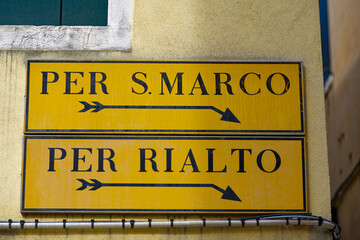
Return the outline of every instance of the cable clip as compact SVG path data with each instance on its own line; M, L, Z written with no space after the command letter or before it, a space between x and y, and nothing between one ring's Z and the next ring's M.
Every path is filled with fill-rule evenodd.
M152 219L148 219L149 227L150 229L151 227L151 225Z
M321 217L319 217L318 220L318 226L321 226L323 222L323 218Z
M122 227L124 230L125 226L125 219L122 219Z
M22 230L24 228L25 222L24 220L20 220L20 225Z
M35 219L35 229L39 228L38 227L39 220L37 219Z
M202 218L203 223L203 227L206 227L206 218Z
M245 227L245 219L241 218L240 221L241 219L242 227Z
M63 219L63 228L66 229L66 221L67 223L66 219Z
M171 227L174 227L174 219L170 219Z
M94 219L91 219L91 228L94 229L94 225L95 221Z
M11 220L13 219L8 219L9 227L9 229L11 229L11 225L13 221Z
M134 228L135 220L130 220L131 228Z
M228 220L228 226L231 227L231 218L230 217L226 220Z

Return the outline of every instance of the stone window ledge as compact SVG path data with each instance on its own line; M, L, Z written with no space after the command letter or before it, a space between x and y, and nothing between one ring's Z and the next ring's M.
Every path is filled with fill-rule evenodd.
M124 51L131 50L132 24L132 4L131 0L109 0L108 9L108 26L38 26L16 25L6 25L0 26L0 49L12 49L35 50L122 50Z

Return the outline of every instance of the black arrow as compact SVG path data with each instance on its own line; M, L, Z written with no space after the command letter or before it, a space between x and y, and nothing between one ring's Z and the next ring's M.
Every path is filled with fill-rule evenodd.
M95 179L89 179L93 182L89 182L83 179L76 179L82 183L82 186L76 189L77 190L83 190L89 187L91 187L89 190L93 191L98 189L102 187L210 187L222 193L223 193L221 199L224 199L236 201L241 201L240 199L233 190L228 186L225 191L221 188L213 184L171 184L173 183L168 184L164 184L144 183L102 183L99 181Z
M91 111L94 112L98 112L104 109L209 109L214 111L222 115L222 117L220 120L232 122L241 123L240 122L230 110L228 107L224 112L212 106L158 106L136 105L104 105L96 101L93 101L94 105L92 105L87 102L83 101L78 101L85 107L78 112L86 112L91 109L95 109Z

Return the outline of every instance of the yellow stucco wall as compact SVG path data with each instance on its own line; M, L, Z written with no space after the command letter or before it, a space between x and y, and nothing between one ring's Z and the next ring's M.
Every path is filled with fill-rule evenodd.
M312 214L330 218L330 197L325 125L320 39L318 0L228 0L224 1L212 0L134 0L134 15L132 51L125 52L113 51L8 51L4 50L0 52L0 175L0 220L15 219L33 220L37 217L40 221L53 220L60 221L64 218L71 220L88 220L94 217L96 220L123 219L147 220L149 218L161 220L172 218L176 220L191 219L199 219L199 215L154 215L150 216L138 215L72 215L38 214L20 215L22 148L25 99L26 59L103 59L120 60L124 59L159 60L254 60L303 61L304 67L307 153L309 210ZM150 237L154 239L287 239L331 239L331 234L324 228L298 226L294 227L284 227L216 228L97 230L36 230L0 231L0 238L32 239L56 237L60 238L107 239L111 238L128 239L145 239ZM227 218L228 216L207 216L207 218ZM242 217L238 215L231 218Z

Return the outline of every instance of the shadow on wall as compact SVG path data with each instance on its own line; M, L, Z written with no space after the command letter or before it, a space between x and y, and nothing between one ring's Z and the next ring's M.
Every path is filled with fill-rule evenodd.
M342 235L343 239L360 239L360 234L357 228L360 217L360 159L360 96L359 92L360 88L360 57L355 61L341 81L336 81L336 72L334 78L334 85L327 96L326 103L328 142L329 159L331 180L331 186L333 214L333 220L341 225L343 229Z

